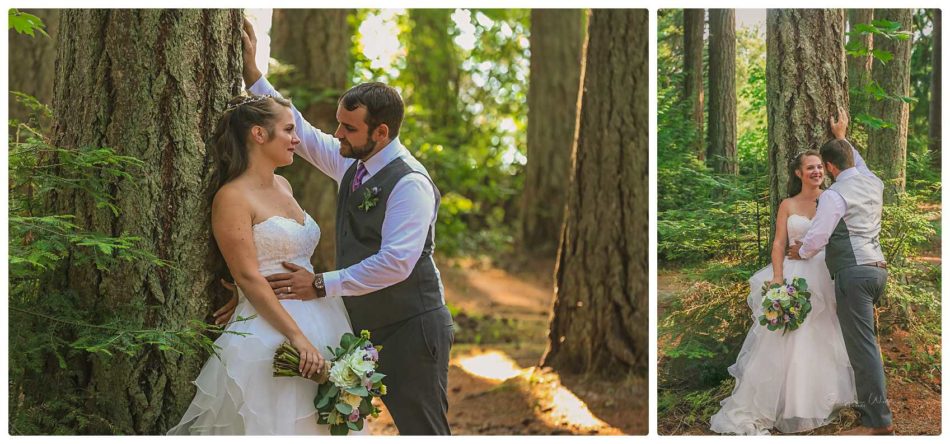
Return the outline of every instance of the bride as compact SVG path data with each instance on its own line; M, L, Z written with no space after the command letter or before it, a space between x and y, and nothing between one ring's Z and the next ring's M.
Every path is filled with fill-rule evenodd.
M803 432L828 424L840 408L854 403L856 398L853 374L837 317L834 287L824 260L825 254L823 250L808 260L785 259L786 246L800 240L808 230L816 211L816 204L824 177L821 156L814 149L801 153L789 166L789 197L782 202L778 211L770 265L756 272L750 279L751 292L748 299L754 323L747 336L735 364L728 369L736 380L733 394L721 402L721 410L710 419L711 430L718 433L745 435L766 435L773 428L785 433ZM766 282L776 283L791 282L794 277L805 278L811 292L812 310L799 329L782 334L759 324L758 319L763 311L761 289Z
M323 367L325 359L318 350L337 344L343 333L352 331L342 302L338 297L310 300L278 300L264 276L283 271L282 262L288 261L311 270L310 258L319 240L320 231L315 221L300 208L286 179L273 173L275 168L292 164L295 146L300 142L296 135L289 102L281 98L266 96L234 97L217 124L213 137L213 147L217 170L211 218L212 231L220 252L238 287L238 303L228 329L248 335L222 334L216 341L220 357L210 357L196 379L197 394L179 423L168 434L263 435L309 434L330 434L327 426L317 425L313 400L319 385L301 377L272 377L273 354L282 342L289 341L300 353L302 374L310 376ZM234 322L255 315L253 319Z

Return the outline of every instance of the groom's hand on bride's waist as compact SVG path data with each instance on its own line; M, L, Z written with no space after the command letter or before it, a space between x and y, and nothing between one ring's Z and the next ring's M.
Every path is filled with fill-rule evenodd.
M267 276L266 278L278 299L288 299L311 300L319 297L313 284L314 280L314 274L295 264L287 262L283 262L283 267L291 271L288 273L280 273Z
M799 251L802 246L802 242L796 242L788 248L786 256L791 259L798 260L804 259L800 256Z

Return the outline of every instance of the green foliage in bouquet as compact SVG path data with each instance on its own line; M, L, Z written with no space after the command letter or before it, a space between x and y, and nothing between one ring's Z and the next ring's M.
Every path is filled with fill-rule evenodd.
M346 435L351 431L361 431L364 426L364 419L369 416L377 417L381 410L372 404L373 398L387 394L387 387L381 382L385 375L375 371L381 346L374 346L370 341L370 332L363 329L359 337L347 332L341 337L340 346L335 349L328 347L333 355L329 378L330 383L321 385L314 400L314 405L318 412L317 423L329 425L331 435Z
M782 284L766 283L762 290L763 298L762 302L763 314L759 316L759 324L767 327L769 331L783 330L783 334L798 329L802 324L812 308L810 301L811 294L805 279L795 277L790 285L784 279Z

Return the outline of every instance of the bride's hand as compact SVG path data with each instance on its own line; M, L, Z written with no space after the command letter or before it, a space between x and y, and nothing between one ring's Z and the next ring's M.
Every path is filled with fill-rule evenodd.
M308 379L318 371L322 370L324 366L324 358L314 346L302 334L299 337L291 340L291 345L298 351L300 358L300 362L299 371L303 377Z
M785 281L784 280L783 278L776 278L774 276L770 283L770 285L776 284L781 285L783 285Z

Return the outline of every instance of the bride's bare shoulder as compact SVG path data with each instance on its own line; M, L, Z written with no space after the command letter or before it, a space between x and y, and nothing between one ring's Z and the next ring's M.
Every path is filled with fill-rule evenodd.
M212 203L212 215L222 213L233 214L247 211L250 207L247 197L247 193L243 186L237 181L233 181L225 184L215 193Z

